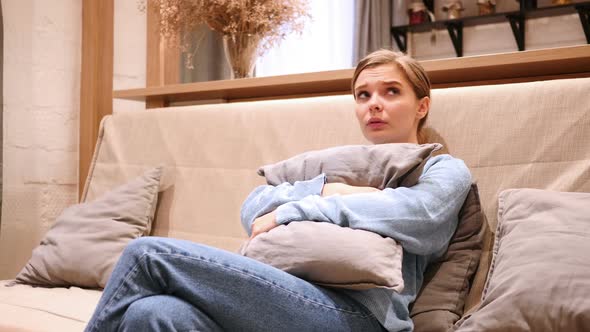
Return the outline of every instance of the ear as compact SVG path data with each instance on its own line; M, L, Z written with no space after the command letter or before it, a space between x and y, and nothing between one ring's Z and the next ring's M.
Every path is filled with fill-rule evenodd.
M419 105L418 109L416 113L416 119L419 120L423 118L428 114L430 107L430 97L426 96L419 100Z

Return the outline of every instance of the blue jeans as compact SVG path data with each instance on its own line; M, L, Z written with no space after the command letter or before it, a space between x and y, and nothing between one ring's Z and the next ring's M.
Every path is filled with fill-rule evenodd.
M192 242L164 238L146 237L132 241L124 251L111 276L86 331L282 331L383 331L382 326L366 308L338 290L320 287L275 268L243 256Z

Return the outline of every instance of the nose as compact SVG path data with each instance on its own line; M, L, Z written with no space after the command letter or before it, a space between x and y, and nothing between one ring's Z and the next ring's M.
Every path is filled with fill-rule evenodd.
M377 94L373 94L371 97L369 104L369 110L372 112L379 112L383 110L383 106L381 101Z

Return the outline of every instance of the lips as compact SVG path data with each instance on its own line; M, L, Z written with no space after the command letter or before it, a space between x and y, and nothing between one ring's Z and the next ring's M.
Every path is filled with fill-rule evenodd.
M367 123L367 127L371 128L372 129L377 129L382 127L386 125L387 123L379 118L371 118Z

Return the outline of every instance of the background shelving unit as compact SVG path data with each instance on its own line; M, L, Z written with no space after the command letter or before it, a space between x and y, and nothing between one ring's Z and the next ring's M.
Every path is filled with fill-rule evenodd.
M449 34L455 50L457 57L463 57L463 28L467 26L471 26L509 21L519 51L525 51L525 19L563 15L575 13L579 14L581 24L588 44L590 44L590 28L589 24L590 14L590 1L561 5L537 7L537 0L520 0L520 9L516 11L504 12L478 16L469 16L456 19L434 21L411 25L391 26L391 34L401 52L407 52L407 36L408 32L424 32L434 30L447 30Z

